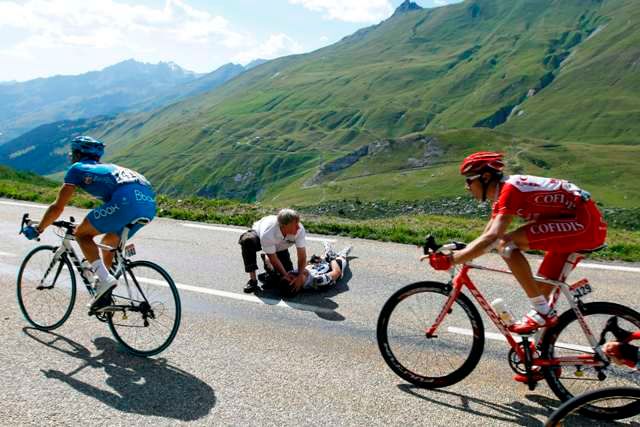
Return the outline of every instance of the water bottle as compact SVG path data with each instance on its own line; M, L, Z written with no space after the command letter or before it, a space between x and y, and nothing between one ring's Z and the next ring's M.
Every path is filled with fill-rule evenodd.
M499 298L490 303L497 313L500 319L508 326L512 325L516 321L513 315L508 308L503 299Z
M95 282L95 277L91 263L89 262L85 259L82 260L81 264L82 276L86 279L91 283Z

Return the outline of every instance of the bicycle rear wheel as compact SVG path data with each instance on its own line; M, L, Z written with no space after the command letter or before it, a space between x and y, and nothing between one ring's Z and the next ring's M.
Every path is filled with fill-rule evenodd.
M554 427L566 425L573 425L570 421L571 417L579 411L586 405L602 405L602 403L613 400L617 402L624 401L631 403L640 402L640 388L626 387L612 387L610 388L598 389L575 397L566 402L554 411L545 424L545 427ZM632 417L640 414L640 412L633 409L633 404L630 408L620 410L614 419L622 419Z
M543 368L544 375L551 389L562 401L566 401L578 395L606 387L640 386L640 379L636 371L628 367L611 364L605 368L597 368L586 365L569 365L551 366ZM565 357L581 357L592 360L597 357L586 337L574 312L570 310L561 315L557 324L545 332L541 344L541 357L548 360ZM613 316L618 317L619 327L629 331L640 330L640 313L622 305L606 302L594 302L583 305L582 316L597 340L606 326L606 322ZM609 399L583 406L580 413L593 418L612 421L623 411L640 411L640 402L632 402L621 400Z
M384 305L379 317L377 327L377 339L379 348L386 363L398 376L415 385L426 388L436 388L450 386L460 381L470 374L478 363L484 349L484 330L482 320L476 308L464 294L460 294L449 312L442 321L433 337L427 337L426 330L433 325L448 298L451 287L443 283L431 282L418 282L407 286L394 293Z
M76 296L76 280L71 263L64 254L59 259L53 260L57 248L50 246L39 246L32 250L25 258L20 267L17 280L17 298L20 309L25 319L34 327L41 330L52 330L61 326L68 318L72 312Z
M146 261L134 261L127 265L119 282L119 286L113 291L112 296L114 306L123 306L125 311L116 311L108 315L108 322L111 332L119 343L130 353L140 356L151 356L159 353L168 347L175 338L180 324L181 314L181 306L178 291L172 279L166 271L156 264Z

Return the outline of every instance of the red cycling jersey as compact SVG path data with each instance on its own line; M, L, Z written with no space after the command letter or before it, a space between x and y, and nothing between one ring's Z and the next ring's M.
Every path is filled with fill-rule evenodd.
M596 248L605 242L607 227L596 205L587 193L568 181L557 179L523 175L508 176L502 183L499 195L493 207L492 217L499 215L516 215L530 222L524 226L530 249L548 251L539 270L539 274L550 279L558 279L568 255L573 252Z
M575 217L577 205L583 201L582 197L584 193L580 188L565 180L524 175L514 175L506 178L502 185L499 197L493 207L493 217L499 214L516 215L528 221L536 221L540 219L552 218Z

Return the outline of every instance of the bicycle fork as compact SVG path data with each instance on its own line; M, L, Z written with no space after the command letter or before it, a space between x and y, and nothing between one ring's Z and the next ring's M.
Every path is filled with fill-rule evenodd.
M425 335L427 339L433 338L437 338L436 332L438 328L444 319L446 315L451 313L452 307L459 295L461 291L461 286L452 286L449 282L447 290L449 291L449 295L447 300L438 316L433 324L429 328L425 329Z
M62 256L65 251L62 246L57 249L47 270L40 281L40 285L35 288L38 290L52 289L55 285L60 274L62 270L63 264ZM57 269L54 277L50 285L46 286L44 284L47 278L51 272L55 265L57 265Z

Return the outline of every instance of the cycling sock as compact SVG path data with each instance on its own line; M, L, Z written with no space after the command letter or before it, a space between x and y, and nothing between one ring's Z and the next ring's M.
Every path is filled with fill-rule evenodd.
M97 276L100 281L105 281L109 277L109 273L106 267L101 259L99 257L99 259L93 262L92 261L92 266Z
M546 299L543 295L538 296L533 298L530 298L530 302L533 308L539 313L543 315L547 315L551 310L548 303Z

